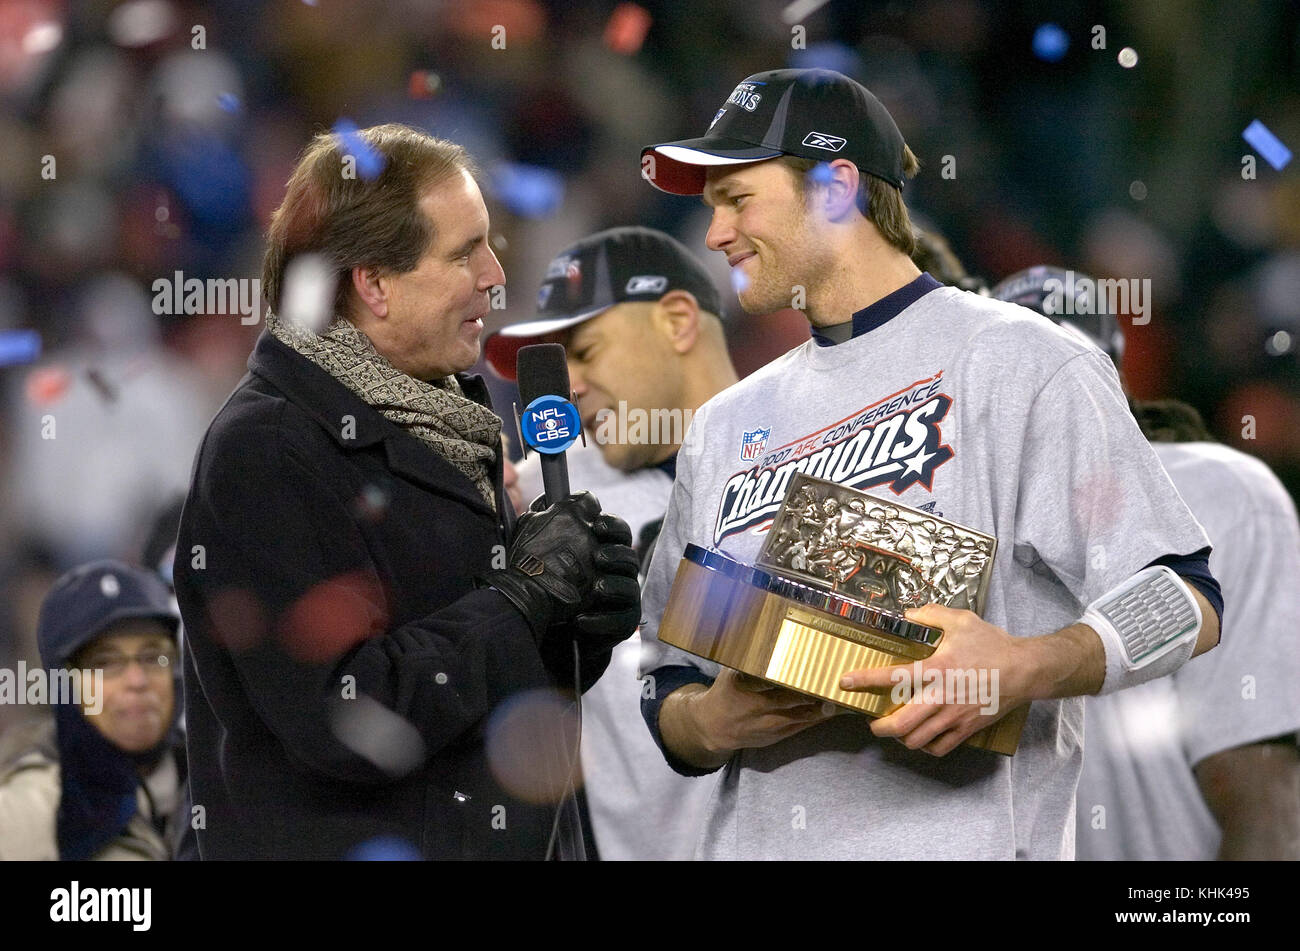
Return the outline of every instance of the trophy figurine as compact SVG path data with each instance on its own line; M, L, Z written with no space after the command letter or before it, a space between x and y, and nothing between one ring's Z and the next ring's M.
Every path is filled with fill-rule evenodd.
M929 657L940 643L944 631L905 619L905 610L932 602L982 615L998 540L937 516L823 480L795 474L754 567L715 551L688 544L657 635L661 641L722 665L871 716L884 716L898 708L890 689L852 692L839 689L840 677L850 670L907 664ZM1010 755L1015 752L1029 707L1025 704L967 739L965 745Z

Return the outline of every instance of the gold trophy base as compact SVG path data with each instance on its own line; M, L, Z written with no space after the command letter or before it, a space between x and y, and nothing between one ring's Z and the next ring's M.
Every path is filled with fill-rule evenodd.
M934 645L915 642L883 631L851 625L836 616L682 558L657 636L661 641L708 660L870 716L883 716L900 708L890 697L892 688L851 692L840 689L838 680L847 671L912 663L933 654ZM1015 753L1029 708L1026 704L968 738L963 745L1007 755Z

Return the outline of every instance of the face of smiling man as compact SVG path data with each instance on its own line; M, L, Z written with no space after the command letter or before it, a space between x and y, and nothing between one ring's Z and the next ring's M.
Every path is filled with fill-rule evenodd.
M418 204L433 226L434 238L416 267L407 273L375 275L370 286L358 288L364 311L357 325L371 340L377 350L398 369L421 380L434 380L467 370L478 360L483 321L489 310L488 290L505 282L504 272L488 244L489 219L482 195L471 174L462 170L447 180L425 190Z
M726 254L730 267L743 276L733 279L741 306L750 314L764 314L791 307L798 285L808 290L827 277L833 265L833 255L818 238L815 217L810 211L795 174L777 159L743 166L721 166L709 169L703 200L714 212L706 238L708 248Z

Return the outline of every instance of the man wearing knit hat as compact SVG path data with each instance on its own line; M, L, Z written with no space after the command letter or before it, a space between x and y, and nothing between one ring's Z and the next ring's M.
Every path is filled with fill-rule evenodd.
M1217 643L1220 594L1206 567L1209 545L1127 412L1114 370L1101 354L1022 308L940 285L910 261L914 239L901 188L919 166L889 113L869 91L845 76L827 70L773 70L748 77L728 96L703 137L652 146L643 151L641 175L661 191L701 195L713 214L707 245L728 258L744 310L755 314L792 306L808 316L813 337L703 406L678 457L677 481L644 590L643 671L656 677L658 696L644 700L642 713L671 765L694 776L725 767L697 855L727 859L1073 858L1074 796L1082 753L1082 696L1160 676ZM1000 677L996 714L956 696L914 698L891 714L872 720L751 679L657 642L657 630L682 553L689 542L753 564L795 471L927 511L999 539L984 616L931 604L907 612L907 619L944 629L943 642L921 666L944 683L971 669ZM998 717L1032 702L1017 754L1011 759L958 745ZM1120 619L1113 606L1127 585L1160 590L1188 621L1171 630L1152 612ZM843 690L891 688L897 668L839 672Z

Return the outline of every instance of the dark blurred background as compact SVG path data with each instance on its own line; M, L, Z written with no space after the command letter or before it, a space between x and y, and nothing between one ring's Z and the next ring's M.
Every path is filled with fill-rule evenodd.
M992 281L1044 261L1107 277L1151 279L1151 321L1128 329L1127 378L1136 397L1178 396L1199 408L1220 440L1267 460L1295 494L1300 487L1300 162L1276 167L1241 137L1255 119L1292 148L1300 142L1300 6L1292 2L1059 2L727 0L694 3L528 0L223 0L219 2L0 0L0 613L0 664L35 663L34 614L53 576L76 562L109 554L142 560L157 518L187 486L193 453L208 421L238 380L260 327L237 314L157 315L154 280L259 277L262 233L298 154L312 134L340 123L404 122L466 144L483 166L496 250L509 277L506 304L487 329L528 316L546 260L567 243L600 228L640 222L673 232L703 256L726 287L726 262L702 245L708 218L699 200L664 196L639 179L638 150L647 143L698 135L740 78L776 66L829 66L858 78L888 106L924 167L904 195L921 220L945 234L969 270ZM796 313L743 317L730 293L729 335L742 374L807 338L807 323ZM494 380L499 409L514 397L508 385ZM0 707L0 728L27 710Z

